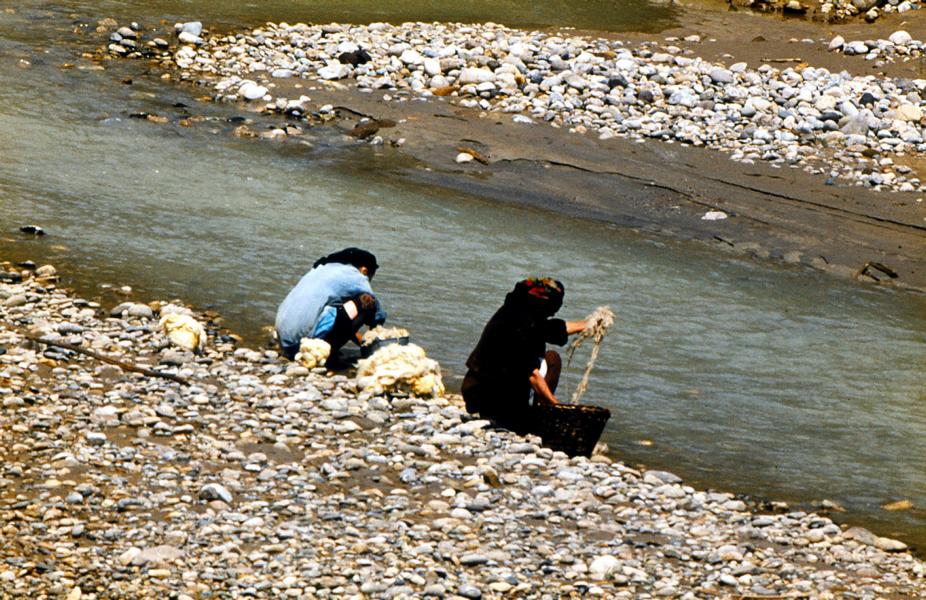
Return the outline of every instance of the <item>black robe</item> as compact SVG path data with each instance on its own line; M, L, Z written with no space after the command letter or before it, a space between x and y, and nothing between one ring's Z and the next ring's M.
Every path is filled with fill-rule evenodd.
M565 321L548 317L536 310L532 305L514 301L510 297L488 322L477 345L465 363L468 369L462 390L468 411L493 420L504 427L523 433L532 430L533 412L530 403L530 375L540 366L546 351L546 342L563 346L568 339Z

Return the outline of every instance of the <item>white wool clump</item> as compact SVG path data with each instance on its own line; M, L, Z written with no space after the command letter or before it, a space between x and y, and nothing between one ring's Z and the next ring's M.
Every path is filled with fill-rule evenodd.
M194 316L192 310L184 306L171 303L169 303L160 307L160 313L162 317L171 314L178 314L190 316Z
M328 343L321 339L309 338L301 338L299 351L294 359L306 368L311 369L321 365L324 365L330 355L331 347Z
M409 333L406 329L400 328L386 328L381 325L376 326L376 327L365 332L362 337L362 344L365 346L369 345L378 340L390 340L409 337Z
M357 367L357 385L361 390L379 394L401 392L410 393L417 396L438 396L444 393L439 363L427 357L423 348L413 344L406 345L390 344L378 350L367 359L359 361Z
M189 351L200 352L205 348L207 337L204 327L194 318L187 314L171 313L163 316L159 322L159 329L165 333L172 344Z

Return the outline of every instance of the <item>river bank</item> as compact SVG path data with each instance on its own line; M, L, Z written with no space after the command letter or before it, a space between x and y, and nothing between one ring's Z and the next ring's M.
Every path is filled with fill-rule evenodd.
M471 191L497 200L538 205L558 211L704 240L739 252L797 262L845 276L921 291L926 288L926 210L917 173L922 157L923 81L915 64L870 60L830 50L831 35L810 24L760 25L745 16L711 14L668 35L622 35L620 39L516 30L497 25L377 24L371 26L270 24L252 31L211 34L199 24L151 33L120 29L129 38L127 46L117 30L107 50L110 56L133 55L133 44L147 56L154 75L196 83L197 94L207 89L210 101L247 101L248 110L282 114L298 126L235 127L235 134L293 142L305 128L332 126L342 129L355 144L387 144L417 164L403 174L411 180ZM769 40L776 31L816 37ZM921 39L922 19L903 24ZM897 24L889 21L870 31L883 34ZM735 24L738 32L709 37ZM853 37L858 26L839 30Z
M926 568L896 541L832 523L827 517L777 506L778 512L759 514L732 494L695 490L670 472L636 470L604 457L571 459L538 446L535 438L521 438L467 417L456 396L430 400L359 395L350 375L311 371L280 359L275 352L242 348L215 324L216 315L197 314L210 336L202 356L174 349L156 325L163 302L125 304L115 313L55 288L55 270L44 266L33 278L0 284L0 392L2 399L0 496L4 506L2 587L10 597L223 597L504 597L648 597L839 596L913 597L923 593ZM190 385L127 371L63 349L28 342L26 334L65 341L123 361L185 378Z

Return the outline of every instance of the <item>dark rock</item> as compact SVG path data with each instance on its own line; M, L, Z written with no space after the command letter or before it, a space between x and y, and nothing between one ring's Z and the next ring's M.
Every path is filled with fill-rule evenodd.
M649 104L654 102L655 98L652 92L648 90L643 90L638 93L638 97L641 101Z
M612 88L619 86L622 87L626 87L630 84L623 75L617 75L609 78L608 83L609 87Z
M27 234L31 234L37 236L41 236L46 235L44 231L41 227L34 225L26 225L20 227L20 231Z
M345 52L338 55L338 61L343 64L347 64L355 67L368 62L372 59L368 52L361 48L352 52Z
M878 102L878 99L874 95L869 92L865 92L861 97L860 101L860 105L864 106L868 105L872 105Z

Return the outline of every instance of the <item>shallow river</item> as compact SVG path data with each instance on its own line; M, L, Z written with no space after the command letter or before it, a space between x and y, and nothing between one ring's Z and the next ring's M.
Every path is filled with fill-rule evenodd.
M394 151L345 146L338 135L323 129L306 136L312 146L236 140L223 120L188 128L156 125L127 117L134 110L177 115L176 101L194 105L186 91L144 81L125 86L119 81L142 63L100 72L80 68L79 50L92 47L95 37L74 32L106 15L151 24L159 18L258 23L267 20L488 19L531 27L551 24L637 29L671 22L671 10L635 2L408 2L386 13L367 2L174 2L26 3L0 17L0 257L54 260L82 293L114 301L105 284L132 285L139 299L178 297L225 314L228 326L259 344L260 328L272 322L276 304L317 256L349 244L375 251L382 267L374 282L395 324L406 326L455 381L484 323L516 280L528 274L553 274L567 283L564 317L579 318L601 303L614 307L620 320L604 347L586 399L613 410L605 438L622 460L670 469L696 484L809 506L826 497L847 506L849 519L924 547L926 541L926 303L922 298L856 285L809 271L730 256L694 243L674 242L610 225L508 206L403 182L391 174L409 166ZM898 514L882 510L881 503L910 498L918 508ZM30 241L16 231L24 223L40 224L50 235ZM240 108L196 106L225 118ZM574 366L564 384L569 392L579 377Z

